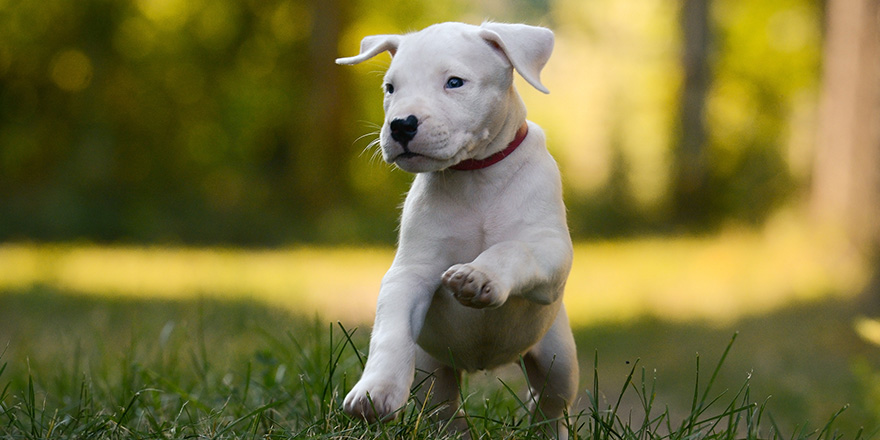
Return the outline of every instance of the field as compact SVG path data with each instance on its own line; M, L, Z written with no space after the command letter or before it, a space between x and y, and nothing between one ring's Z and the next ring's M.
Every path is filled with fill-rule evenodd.
M370 426L343 416L337 407L361 371L377 285L394 252L390 248L252 250L6 244L0 252L0 438L188 438L192 437L355 438L436 438L441 429L423 419L430 410L411 403L399 422ZM868 274L862 264L832 239L787 224L759 232L733 231L711 238L648 239L579 245L566 297L579 349L583 393L574 411L579 436L597 438L846 438L869 437L880 421L880 349L870 342L877 322L865 319L856 293ZM525 438L537 432L520 406L522 376L515 366L495 372L471 375L465 383L467 407L473 433L484 438ZM649 401L652 424L643 423Z

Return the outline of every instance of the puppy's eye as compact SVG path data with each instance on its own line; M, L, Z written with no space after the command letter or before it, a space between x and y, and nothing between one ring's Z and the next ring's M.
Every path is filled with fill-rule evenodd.
M388 83L386 83L384 87L387 94L393 94L394 92L394 87L392 84Z
M463 86L465 82L464 80L458 77L451 77L447 80L446 87L448 89L452 89L459 88Z

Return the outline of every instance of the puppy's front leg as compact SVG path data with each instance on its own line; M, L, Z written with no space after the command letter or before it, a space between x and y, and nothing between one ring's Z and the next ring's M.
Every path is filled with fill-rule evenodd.
M393 418L396 411L406 403L414 376L414 363L416 348L415 339L421 330L427 308L440 282L430 282L427 277L418 275L418 271L392 267L382 281L374 326L371 336L369 354L362 377L345 398L343 408L347 414L371 421Z
M572 255L572 246L567 234L550 234L536 237L530 240L514 240L501 242L492 246L480 254L473 262L453 265L442 276L441 281L463 305L476 308L493 308L502 306L511 294L522 294L526 299L541 304L550 304L557 300L562 291L559 287L563 284L571 267Z

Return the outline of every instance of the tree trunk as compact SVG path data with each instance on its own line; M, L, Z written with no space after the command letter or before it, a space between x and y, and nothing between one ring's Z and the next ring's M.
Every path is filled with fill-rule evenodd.
M352 195L348 167L349 149L353 143L351 127L352 122L349 89L346 70L335 64L341 34L348 18L349 2L342 0L312 0L312 30L308 50L308 65L304 67L308 73L309 81L308 99L309 105L307 114L294 116L305 118L307 124L304 132L295 134L305 139L305 143L298 153L295 179L297 188L306 188L304 203L318 216L335 206L345 203L345 197Z
M675 221L692 226L706 223L710 213L708 183L709 175L708 162L706 156L705 101L711 81L711 72L708 61L711 44L710 21L711 0L683 0L680 19L683 42L682 66L683 70L683 81L680 99L680 132L675 159L675 170L673 188L673 209Z
M827 6L827 33L825 45L824 67L819 125L811 202L814 215L822 222L845 230L850 239L863 250L875 247L880 225L880 146L880 35L878 31L878 7L880 0L829 0Z
M814 167L811 207L814 216L821 224L842 230L857 248L875 261L875 275L871 294L874 304L880 306L880 0L827 0L827 33L824 51L824 72L817 139L816 161Z

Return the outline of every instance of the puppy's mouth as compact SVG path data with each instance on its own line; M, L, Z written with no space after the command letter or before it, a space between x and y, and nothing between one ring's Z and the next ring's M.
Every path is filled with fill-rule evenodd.
M445 166L447 161L428 154L418 153L411 151L407 149L403 152L393 157L390 163L394 164L404 171L415 173L427 172L440 170Z
M393 161L396 162L400 160L405 160L417 158L424 158L432 160L437 160L437 159L428 155L414 152L410 150L406 144L401 144L403 152L394 157Z
M417 157L423 157L423 155L409 151L406 151L402 153L395 157L394 161L396 161L402 159L409 159Z
M397 142L382 145L385 154L386 162L391 164L395 164L406 171L413 172L420 172L425 170L438 168L442 165L447 165L451 158L436 154L437 152L432 149L430 145L416 145L415 147L409 143Z

